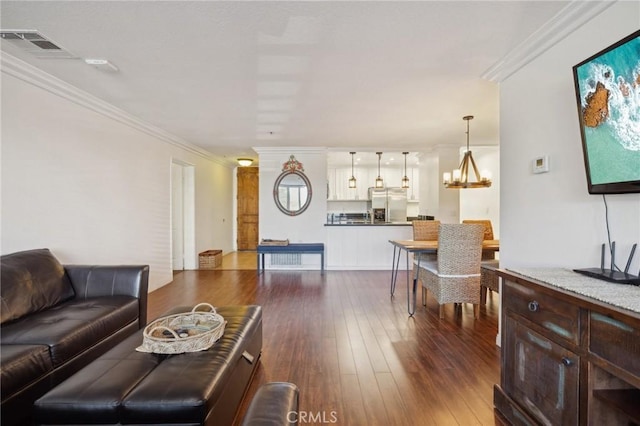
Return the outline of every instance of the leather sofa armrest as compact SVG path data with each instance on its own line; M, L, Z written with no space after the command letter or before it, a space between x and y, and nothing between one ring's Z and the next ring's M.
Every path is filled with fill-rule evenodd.
M149 271L149 265L118 265L114 266L90 265L65 265L64 267L76 294L76 298L84 299L92 297L122 295L136 297L139 301L139 328L146 326L147 314L148 281Z
M255 394L243 419L242 426L261 426L298 425L299 421L298 417L299 401L299 389L295 384L284 382L273 382L262 385Z

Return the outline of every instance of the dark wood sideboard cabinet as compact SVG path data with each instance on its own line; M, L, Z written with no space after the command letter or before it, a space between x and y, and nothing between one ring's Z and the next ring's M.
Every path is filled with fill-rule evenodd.
M502 352L500 384L494 387L494 404L502 420L515 425L640 425L640 313L626 309L506 270L499 270L502 280L502 325L501 342ZM615 296L618 285L603 283L611 293ZM592 280L586 285L597 286Z

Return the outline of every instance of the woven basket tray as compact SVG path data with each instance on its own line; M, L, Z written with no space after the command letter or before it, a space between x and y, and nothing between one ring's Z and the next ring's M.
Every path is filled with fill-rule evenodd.
M175 314L156 319L146 326L143 332L143 344L135 349L140 352L163 354L175 354L208 350L224 333L225 321L221 315L217 314L214 307L207 303L200 303L193 308L191 312ZM201 306L207 306L211 312L197 311Z

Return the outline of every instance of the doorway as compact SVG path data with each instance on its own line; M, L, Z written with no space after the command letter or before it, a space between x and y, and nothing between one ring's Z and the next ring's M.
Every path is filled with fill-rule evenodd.
M259 167L237 167L237 251L256 250L258 245L259 225Z
M174 159L171 164L171 237L172 269L175 271L189 269L196 269L195 238L195 202L194 179L194 166Z

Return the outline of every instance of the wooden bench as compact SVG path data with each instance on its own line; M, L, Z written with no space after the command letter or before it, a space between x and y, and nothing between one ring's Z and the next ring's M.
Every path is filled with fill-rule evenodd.
M257 248L257 266L259 273L264 272L265 266L264 256L266 253L273 254L293 253L308 254L321 254L321 273L324 274L324 243L291 243L286 245L269 245L259 244Z

